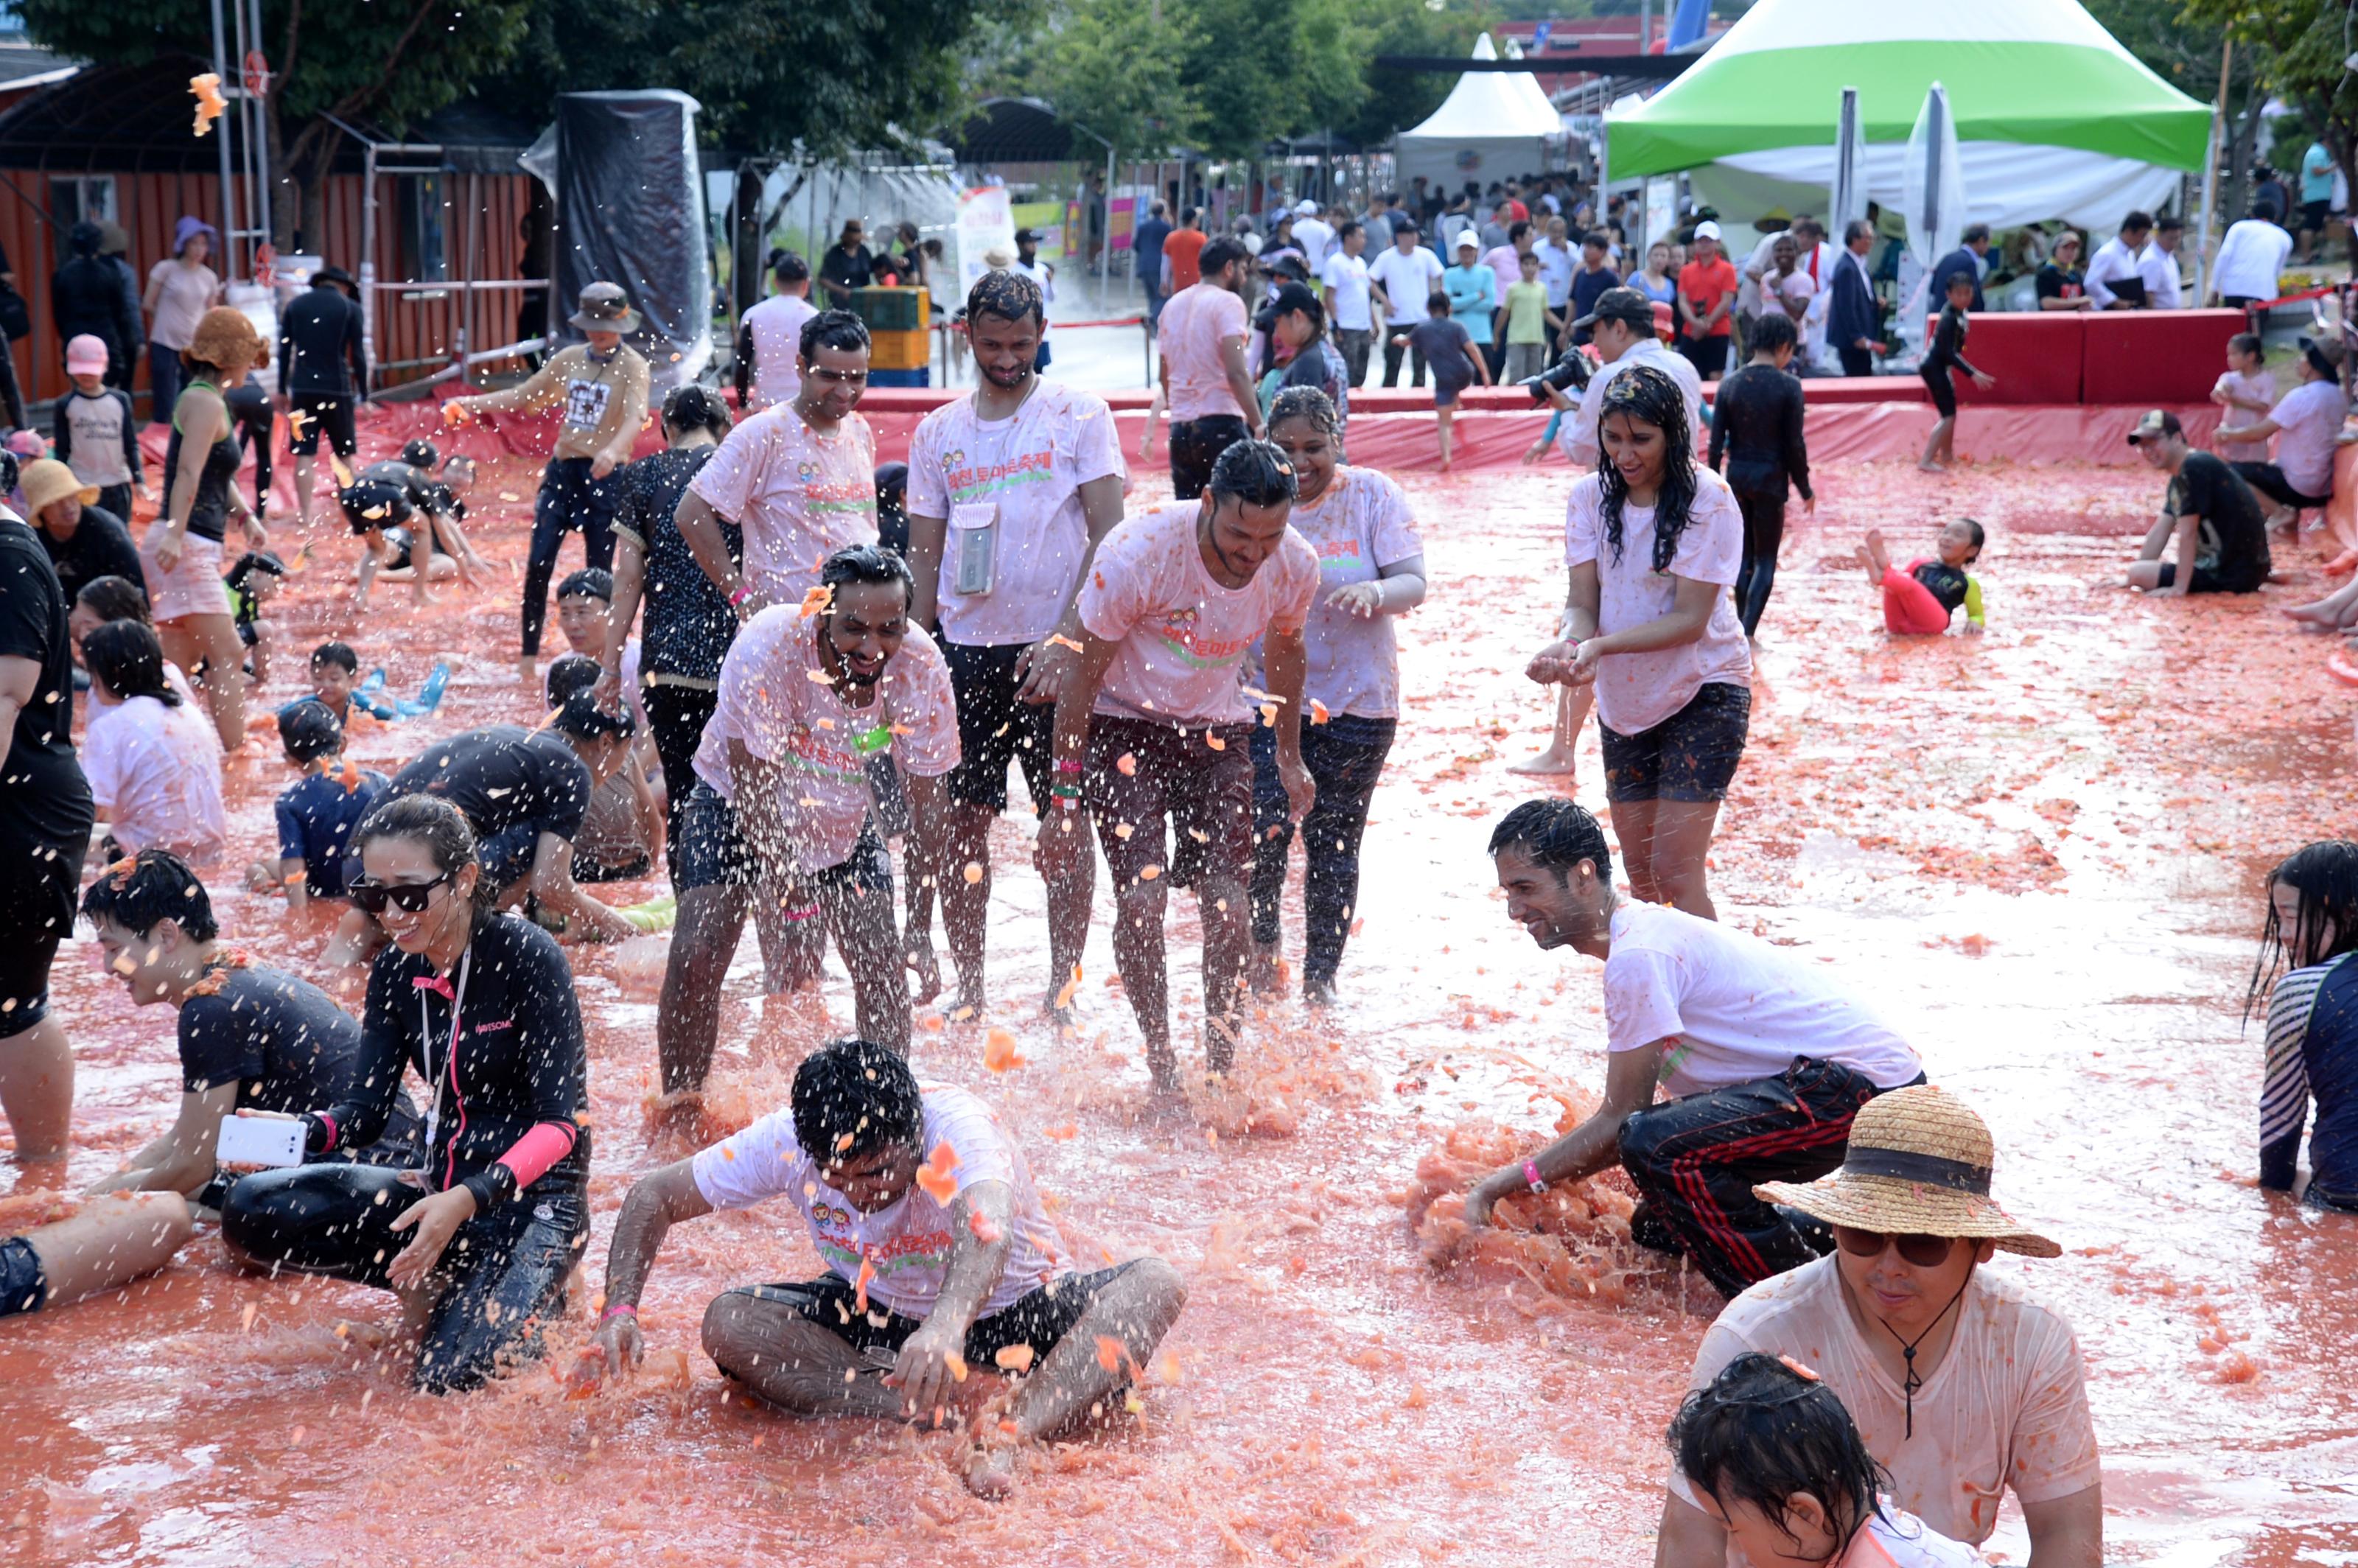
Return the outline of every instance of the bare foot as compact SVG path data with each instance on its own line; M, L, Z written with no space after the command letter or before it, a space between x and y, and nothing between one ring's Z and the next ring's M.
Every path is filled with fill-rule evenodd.
M1930 473L1944 473L1947 470L1947 465L1937 461L1928 460L1919 461L1920 471Z
M519 658L516 667L519 682L528 687L535 686L537 680L536 655L524 655Z
M1269 995L1281 991L1283 985L1282 961L1278 943L1263 944L1256 942L1247 961L1246 982L1256 995Z
M1013 1492L1019 1468L1018 1451L1011 1445L977 1447L970 1453L965 1467L964 1481L970 1493L980 1499L990 1501L1002 1500Z
M1572 749L1552 742L1548 749L1537 756L1521 762L1509 765L1508 771L1511 773L1529 776L1570 776L1575 772L1575 755Z
M1866 549L1869 553L1869 562L1878 583L1890 566L1891 562L1884 536L1879 529L1869 529L1865 536Z
M1311 1008L1323 1009L1339 1004L1339 996L1336 982L1331 979L1314 981L1305 980L1303 990L1303 1001Z
M2292 621L2326 625L2334 624L2338 619L2334 611L2329 609L2321 601L2304 605L2282 607L2280 612Z

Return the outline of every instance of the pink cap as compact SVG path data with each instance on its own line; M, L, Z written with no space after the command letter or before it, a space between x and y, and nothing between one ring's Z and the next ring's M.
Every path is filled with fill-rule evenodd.
M93 334L82 334L70 339L66 348L66 365L69 375L92 374L103 374L109 366L109 351L103 340Z

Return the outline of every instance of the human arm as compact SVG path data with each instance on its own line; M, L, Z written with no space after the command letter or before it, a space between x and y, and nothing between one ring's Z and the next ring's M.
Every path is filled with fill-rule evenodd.
M58 399L53 406L52 416L53 455L59 461L71 463L71 426L67 413L70 395ZM131 422L127 416L124 422L127 431Z
M1055 703L1076 658L1070 645L1082 640L1078 603L1080 586L1087 579L1103 539L1124 520L1124 476L1117 471L1085 481L1076 492L1082 504L1087 535L1084 553L1055 628L1049 637L1025 650L1019 659L1019 700L1037 704Z
M1714 402L1706 465L1714 471L1721 471L1726 443L1729 420L1729 398L1726 392L1726 384L1723 380L1720 395Z
M158 566L168 573L178 563L203 470L213 442L189 438L182 442L179 466L172 484L173 503L168 512L150 526L164 530L155 552ZM184 431L220 427L225 417L226 407L218 393L200 386L185 391L174 416L182 420ZM231 496L237 497L238 486L231 486Z
M1294 818L1306 817L1315 799L1315 785L1301 756L1301 732L1306 670L1306 649L1301 626L1283 631L1273 624L1265 634L1264 664L1270 694L1275 699L1276 767Z
M347 359L352 372L356 398L362 402L367 399L370 389L364 314L357 302L350 302L346 313L346 329L341 349Z
M753 383L755 345L751 325L741 318L735 346L733 380L741 415L752 412L751 390Z
M611 438L592 456L590 473L593 480L603 481L630 460L632 449L647 419L649 394L649 371L643 359L628 349L621 351L620 408Z
M1495 384L1488 364L1487 356L1470 341L1470 334L1466 334L1462 344L1465 354L1472 365L1480 384L1487 388ZM1459 331L1465 331L1459 323Z
M1676 1491L1668 1491L1665 1498L1653 1561L1654 1568L1716 1568L1725 1561L1727 1548L1725 1529L1712 1517L1677 1495Z
M767 600L742 577L735 561L731 558L721 528L722 518L693 487L683 492L673 519L697 564L735 608L741 624L766 607Z
M2242 427L2222 427L2215 431L2213 438L2216 443L2224 444L2263 441L2281 431L2283 427L2272 417L2264 416L2254 424Z
M498 392L465 395L449 400L444 407L472 415L511 410L536 411L555 402L561 394L562 383L557 371L557 359L554 358L519 385Z
M1806 440L1806 417L1805 396L1797 379L1786 386L1780 410L1783 464L1787 474L1810 512L1814 513L1814 493L1811 480Z
M672 1162L640 1179L633 1185L617 1217L610 1248L602 1308L594 1340L610 1373L617 1374L644 1357L644 1345L635 1311L653 1264L669 1228L675 1224L705 1217L715 1210L695 1182L693 1157Z
M1580 640L1563 666L1561 683L1576 687L1595 680L1597 662L1608 655L1650 652L1684 645L1701 640L1721 594L1727 591L1724 585L1673 574L1675 588L1672 610L1650 621L1600 636L1593 635ZM1574 571L1595 571L1594 561Z
M141 297L141 308L151 316L159 308L164 281L163 266L168 264L159 263L150 272Z
M948 871L946 849L950 809L945 775L927 775L903 770L903 778L911 820L903 874L908 917L904 929L904 947L909 964L921 981L912 1000L919 1004L931 1000L940 987L939 970L930 945L933 901Z
M637 928L607 905L584 891L572 876L573 848L569 839L544 831L538 836L530 877L531 892L543 907L557 914L578 918L594 929L601 939L621 942L637 935Z
M642 535L618 520L613 534L617 548L613 571L614 595L610 613L607 643L600 655L601 674L597 698L610 711L620 711L628 702L629 695L622 690L621 676L632 627L637 620L644 592L646 556Z
M984 1179L964 1187L950 1208L949 1229L954 1239L936 1302L919 1330L904 1343L886 1383L901 1391L904 1413L915 1419L938 1418L954 1385L963 1381L968 1369L961 1355L966 1335L1003 1274L1012 1244L1013 1193L1008 1183Z
M174 1125L146 1147L122 1169L87 1189L86 1197L116 1191L169 1191L191 1195L212 1178L221 1119L235 1111L240 1082L234 1078L204 1089L184 1091Z
M1258 393L1247 359L1245 338L1241 335L1223 337L1220 341L1220 354L1228 387L1238 405L1249 437L1258 439L1262 435Z
M2198 553L2201 516L2190 514L2176 518L2172 526L2177 547L2174 577L2170 587L2154 589L2155 597L2183 597L2189 593Z
M2321 968L2297 970L2280 979L2272 995L2268 1010L2263 1080L2260 1097L2259 1185L2274 1191L2290 1191L2297 1177L2299 1146L2308 1118L2310 1100L2304 1046L2313 1016L2318 988L2325 971Z
M2118 296L2106 285L2115 276L2101 252L2097 258L2093 258L2083 275L2082 285L2087 297L2093 301L2093 309L2109 309L2120 303Z
M909 618L911 623L929 631L939 623L939 580L946 543L947 517L926 515L912 506L909 512L909 551L907 561L914 580Z
M1967 576L1967 586L1963 606L1967 615L1966 632L1970 634L1978 634L1985 629L1984 601L1980 580L1976 578Z
M1597 1109L1569 1132L1542 1148L1527 1162L1502 1166L1477 1183L1466 1198L1465 1217L1469 1226L1487 1224L1498 1201L1528 1190L1531 1177L1525 1163L1535 1169L1541 1183L1577 1181L1619 1162L1618 1141L1625 1120L1652 1103L1669 1040L1662 1039L1635 1049L1612 1051L1608 1055L1604 1101Z
M1037 835L1038 859L1044 877L1064 875L1073 859L1095 853L1087 831L1075 832L1083 809L1082 787L1093 707L1105 676L1119 648L1119 639L1108 640L1084 629L1081 649L1056 698L1052 731L1055 784L1049 808L1042 817Z
M1419 553L1393 562L1379 568L1378 579L1344 585L1326 597L1327 605L1347 610L1363 620L1384 614L1403 614L1424 601L1428 587L1424 557Z

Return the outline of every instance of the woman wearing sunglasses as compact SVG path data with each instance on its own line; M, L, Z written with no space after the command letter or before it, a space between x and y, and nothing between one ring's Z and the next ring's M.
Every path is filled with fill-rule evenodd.
M1994 1144L1979 1115L1942 1087L1900 1087L1870 1100L1855 1117L1842 1169L1811 1184L1763 1183L1758 1195L1830 1228L1833 1255L1755 1285L1728 1304L1699 1348L1690 1387L1705 1389L1737 1357L1752 1351L1806 1362L1849 1411L1874 1459L1889 1473L1889 1499L1940 1534L1977 1546L1991 1535L2006 1489L2019 1501L2037 1568L2099 1568L2104 1555L2100 1458L2085 1394L2082 1357L2069 1321L2025 1292L2013 1274L1986 1269L1996 1250L2046 1260L2061 1254L2057 1243L2021 1226L1990 1197ZM1674 1473L1659 1537L1657 1564L1718 1563L1725 1553L1725 1529L1683 1475Z
M395 1291L418 1344L413 1379L426 1392L459 1391L485 1382L502 1358L536 1354L539 1324L563 1310L563 1288L587 1235L586 1051L571 974L553 938L521 917L491 914L472 833L460 810L446 801L412 795L378 806L353 835L362 874L348 886L354 905L379 919L392 944L373 960L362 1027L363 1071L352 1098L307 1115L308 1156L364 1145L377 1138L405 1061L427 1083L427 1162L421 1171L314 1164L251 1175L236 1184L223 1207L223 1241L248 1266L324 1274Z

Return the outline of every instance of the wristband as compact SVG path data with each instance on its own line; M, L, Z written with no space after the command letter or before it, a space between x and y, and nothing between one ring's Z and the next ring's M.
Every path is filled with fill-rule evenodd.
M601 1314L600 1320L601 1324L620 1314L627 1314L635 1319L638 1310L634 1303L613 1303L608 1305Z
M1082 759L1076 757L1065 757L1057 760L1055 766L1056 773L1065 775L1077 775L1085 773L1085 763Z
M1540 1176L1534 1161L1527 1159L1522 1164L1522 1171L1529 1191L1536 1195L1545 1191L1548 1185Z
M753 593L754 589L750 583L741 581L739 587L728 596L728 602L731 608L738 607Z
M1082 797L1083 790L1079 785L1060 784L1050 786L1050 795L1055 798L1076 801Z

